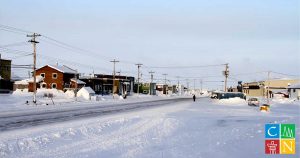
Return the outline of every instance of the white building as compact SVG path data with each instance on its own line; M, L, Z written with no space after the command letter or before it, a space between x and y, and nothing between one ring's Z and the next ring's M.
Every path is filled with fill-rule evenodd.
M300 100L300 81L299 83L293 84L289 86L288 87L289 96L290 98Z

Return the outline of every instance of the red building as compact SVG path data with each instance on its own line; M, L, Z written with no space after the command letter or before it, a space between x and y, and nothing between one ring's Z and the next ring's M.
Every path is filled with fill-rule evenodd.
M82 83L84 86L84 82L79 82L77 79L77 82L74 82L74 79L79 77L76 70L72 69L71 68L64 65L60 66L56 65L46 65L36 70L36 75L39 76L43 77L43 81L38 83L37 84L37 88L55 89L62 90L79 87L82 87ZM29 84L29 91L33 91L33 84L31 81Z

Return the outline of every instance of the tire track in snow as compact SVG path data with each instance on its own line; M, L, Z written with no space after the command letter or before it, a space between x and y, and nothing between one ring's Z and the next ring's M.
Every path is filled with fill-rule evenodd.
M82 108L78 109L74 109L51 112L36 112L29 114L28 113L24 114L20 113L20 114L0 116L0 131L6 131L16 129L26 128L34 126L42 125L46 124L66 121L90 117L95 117L103 115L118 113L133 110L145 108L165 105L178 102L190 100L190 98L173 98L175 99L170 99L150 101L134 103L119 104L115 105L107 106L102 106L90 107L86 109Z
M89 135L82 140L76 142L72 142L72 144L67 145L57 146L55 149L43 151L30 155L26 155L26 157L43 157L51 155L51 157L63 157L67 155L73 157L79 157L78 152L82 154L87 153L91 151L99 150L99 152L103 151L112 150L118 149L118 146L122 146L127 149L126 151L119 151L123 154L122 157L132 157L142 151L148 144L147 133L152 130L151 134L156 135L156 139L160 139L169 133L165 133L161 134L160 131L168 130L171 131L168 125L172 124L176 124L173 120L166 118L160 118L158 119L149 119L149 118L141 120L129 126L125 126L125 128L121 128L116 131L107 134L101 135L91 133L91 135ZM124 144L120 144L121 141ZM82 149L83 146L86 149ZM176 127L172 127L173 129ZM129 146L130 150L128 150Z

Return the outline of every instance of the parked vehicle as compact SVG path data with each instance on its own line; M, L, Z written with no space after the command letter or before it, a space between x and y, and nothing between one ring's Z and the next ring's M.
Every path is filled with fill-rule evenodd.
M270 105L266 104L262 104L264 105L260 106L260 111L262 111L269 112L270 110Z
M212 99L224 99L235 98L239 98L247 100L246 99L246 97L243 93L239 92L213 92L211 96Z
M248 101L248 105L251 106L259 106L259 102L258 98L249 98Z

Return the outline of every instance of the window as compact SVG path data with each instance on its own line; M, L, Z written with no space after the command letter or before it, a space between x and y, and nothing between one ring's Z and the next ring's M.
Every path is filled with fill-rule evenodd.
M57 84L56 83L52 83L52 89L56 89L57 88Z
M46 83L42 83L42 88L46 88Z
M41 73L40 76L44 78L45 78L45 73Z
M57 73L52 73L52 77L53 79L57 79Z
M296 89L293 89L294 94L296 91Z

